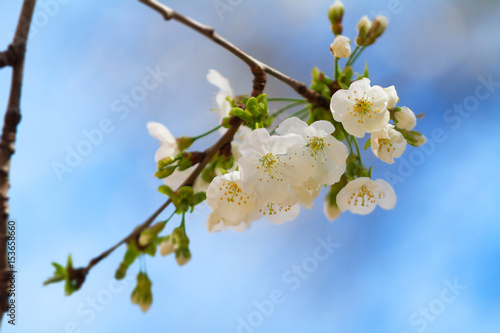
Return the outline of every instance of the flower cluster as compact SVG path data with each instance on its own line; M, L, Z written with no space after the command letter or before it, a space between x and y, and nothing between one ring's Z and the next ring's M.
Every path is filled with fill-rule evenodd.
M264 128L254 130L245 136L241 149L241 157L238 161L238 170L214 178L207 191L207 202L214 210L209 219L208 227L211 232L230 228L239 231L245 230L252 221L265 217L274 223L280 224L293 219L298 215L300 206L311 208L313 199L319 194L321 185L331 185L337 182L345 171L348 152L346 146L331 135L336 128L328 121L317 121L310 125L295 116L282 122L276 130L279 135L272 135Z

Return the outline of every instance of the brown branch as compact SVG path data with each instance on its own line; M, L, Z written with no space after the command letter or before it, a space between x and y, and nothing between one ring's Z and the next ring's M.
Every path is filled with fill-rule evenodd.
M18 54L15 49L11 44L8 49L4 52L0 52L0 68L2 68L8 66L12 66L17 58Z
M17 127L21 118L20 105L21 91L23 76L26 45L30 24L32 18L36 0L25 0L23 4L13 41L8 50L2 54L0 62L0 68L2 64L13 66L10 94L1 137L0 146L0 240L0 317L7 311L9 299L8 293L10 269L7 257L7 238L9 235L7 231L7 225L9 217L9 212L8 197L7 193L10 186L9 178L10 164L11 158L15 151L14 146L16 137Z
M272 76L293 88L299 94L305 98L311 103L317 106L322 106L329 109L329 102L322 96L308 87L303 83L294 79L259 61L246 53L216 33L213 28L202 24L188 17L182 15L170 8L154 0L139 0L140 2L153 9L162 15L164 19L168 21L173 19L187 26L203 35L224 48L246 63L251 69L254 76L254 90L263 89L265 82L265 74L261 73L255 76L254 70L260 70ZM262 82L262 76L264 79Z

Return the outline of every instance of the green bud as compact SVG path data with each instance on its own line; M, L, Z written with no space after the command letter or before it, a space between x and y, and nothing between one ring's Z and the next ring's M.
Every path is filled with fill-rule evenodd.
M178 162L178 167L179 171L183 171L191 167L193 164L190 157L190 154L185 154L182 159Z
M368 18L367 16L363 16L357 24L358 36L356 39L356 44L360 46L365 46L367 42L367 38L368 32L371 29L372 23Z
M246 110L242 110L241 108L234 108L230 111L230 115L233 116L235 116L241 118L243 121L251 123L253 122L253 118L251 113L250 112Z
M132 293L131 298L132 303L139 305L142 311L145 312L148 310L152 303L152 294L151 289L152 283L146 273L140 272L137 276L137 283L135 288Z
M342 2L338 0L337 0L329 7L328 12L328 17L330 21L331 25L332 32L336 35L340 35L342 32L343 28L342 23L344 12L344 6Z
M139 238L139 243L141 246L145 246L152 242L163 229L165 227L165 223L163 222L159 222L148 228L142 231Z
M171 157L167 157L162 159L157 162L157 169L159 170L163 169L167 166L175 162L175 159Z
M268 109L267 94L263 94L265 93L261 94L257 97L258 106L260 110L260 113L262 117L266 117L269 113Z
M122 262L118 268L115 273L115 278L116 280L120 280L124 278L126 275L126 274L128 267L125 263Z
M170 197L174 196L174 192L169 186L165 185L160 185L158 189L159 192L166 195Z
M177 167L178 166L168 166L158 171L153 175L156 177L160 179L161 179L165 178L169 176L174 172Z
M375 39L379 37L384 33L387 28L388 24L388 20L386 16L381 15L376 17L373 21L372 26L370 30L370 37L374 37Z
M190 137L183 136L181 137L176 139L177 145L179 150L182 151L186 150L187 149L193 144L195 140L194 139Z
M258 102L256 98L254 97L252 97L248 99L246 106L246 110L254 117L259 117L260 114L258 106Z
M189 262L191 258L191 253L189 249L190 248L180 248L175 251L175 254L176 260L179 266L182 266Z

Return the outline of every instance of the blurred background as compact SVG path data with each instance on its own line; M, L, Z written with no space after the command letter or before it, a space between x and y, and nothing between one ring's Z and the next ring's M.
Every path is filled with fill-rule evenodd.
M251 74L246 66L220 47L176 22L164 22L159 15L136 1L113 0L98 2L38 0L29 43L22 100L22 118L12 164L11 217L18 222L18 303L16 327L3 322L3 332L133 332L159 329L171 332L457 332L500 332L500 213L498 164L500 84L499 1L438 0L434 1L391 0L345 1L344 34L354 40L359 17L386 14L391 24L382 38L362 55L356 69L361 72L364 59L369 59L372 83L383 86L396 85L401 104L426 115L416 127L428 137L428 144L419 148L410 147L392 166L376 160L368 150L363 156L367 165L373 165L375 178L389 179L399 198L395 209L387 212L379 208L366 217L346 213L331 224L323 215L323 193L312 210L302 210L298 219L280 226L261 220L244 233L228 231L209 235L205 223L210 209L201 205L187 221L193 259L180 269L172 256L147 258L147 271L153 282L154 303L146 315L129 302L139 265L132 266L125 282L116 283L112 278L125 250L121 248L92 270L81 291L65 298L62 284L43 287L41 283L53 273L52 261L64 263L71 252L75 266L81 266L122 238L160 206L165 198L155 190L161 183L152 176L157 143L145 130L148 120L164 123L175 136L200 134L218 124L213 112L215 88L205 80L211 67L230 79L236 95L251 92ZM258 59L299 80L309 83L311 67L317 66L330 75L334 62L328 48L333 39L325 13L332 1L238 0L181 1L169 0L165 4L208 25ZM12 38L22 1L3 1L0 13L0 49L5 49ZM298 97L291 89L270 77L266 92L272 97ZM0 70L0 106L6 107L11 69ZM108 130L92 146L85 146L86 134L103 126ZM145 91L143 81L152 72L158 72L156 88ZM218 137L216 133L199 142L195 148L207 147ZM87 156L67 157L80 148ZM327 242L335 243L331 248L317 248ZM180 223L173 219L168 230Z

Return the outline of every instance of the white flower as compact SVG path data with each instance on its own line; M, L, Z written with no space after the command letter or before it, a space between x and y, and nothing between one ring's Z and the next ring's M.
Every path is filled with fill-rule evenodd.
M319 194L321 190L321 185L316 182L311 178L307 179L302 185L298 186L292 186L292 190L296 193L299 204L303 207L309 209L313 208L313 201Z
M300 207L298 204L292 205L281 204L271 203L266 203L265 205L257 210L251 215L253 219L258 219L264 217L274 224L282 224L289 221L294 220L298 215L300 211Z
M160 146L155 155L155 161L157 162L164 158L173 156L179 153L179 151L175 137L171 133L165 126L159 123L155 122L148 122L147 127L150 135L159 140Z
M207 191L207 204L220 215L220 220L223 220L227 226L237 226L244 220L247 215L256 209L257 198L255 193L246 193L241 188L240 172L234 171L221 176L215 177L210 184Z
M218 72L216 70L210 69L207 75L207 80L212 84L219 88L219 91L216 96L216 103L218 107L218 113L221 118L228 117L231 110L231 105L227 98L228 97L233 98L233 91L231 87L228 79L224 77Z
M332 54L333 55L337 58L346 58L350 57L351 53L351 45L350 47L351 42L349 38L345 36L340 35L336 37L335 37L334 41L330 46L330 50Z
M324 201L323 210L325 215L330 222L336 219L340 216L341 212L337 205L336 204L330 205L327 199Z
M394 85L383 89L384 90L388 96L389 99L388 100L387 108L390 109L394 108L399 101L399 96L398 98L397 92L394 86Z
M337 205L342 212L348 210L354 213L364 215L368 214L373 211L378 204L381 208L388 209L394 208L396 201L396 196L394 191L390 185L386 181L379 179L374 181L367 177L361 177L349 182L337 195Z
M398 131L394 129L394 125L388 124L385 128L371 133L371 148L375 156L385 162L390 164L394 163L394 158L400 157L405 150L407 145L407 142L402 134Z
M242 157L238 160L241 174L243 189L249 193L256 193L262 202L273 202L281 204L294 204L296 201L295 194L289 190L289 185L301 185L308 177L308 169L305 161L298 159L291 160L286 154L294 146L302 144L303 140L301 136L293 134L288 134L284 136L270 136L266 129L261 128L253 131L245 136L241 150Z
M210 215L207 221L207 228L211 233L226 230L231 229L238 232L242 232L246 230L250 225L253 220L251 214L247 215L243 220L238 223L235 223L228 221L221 217L219 210L214 210ZM255 216L255 220L259 217Z
M349 90L339 90L331 97L331 111L335 120L342 123L345 129L348 133L362 139L365 133L369 133L384 128L388 123L390 116L389 112L387 111L388 97L383 88L376 86L370 87L370 79L364 78L351 84Z
M402 107L400 112L395 112L394 116L397 122L396 126L399 128L407 130L411 130L415 127L417 122L416 117L412 110L410 108L406 107Z
M329 121L317 121L310 125L296 117L292 117L282 122L275 131L281 135L294 134L300 135L303 139L303 143L290 150L288 159L291 161L298 159L305 161L308 169L304 170L317 185L309 187L325 184L331 185L339 181L346 168L346 161L348 154L347 148L344 144L337 140L330 134L335 131L335 127Z

